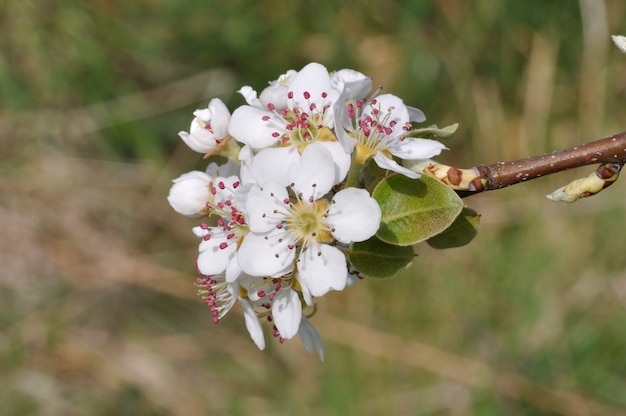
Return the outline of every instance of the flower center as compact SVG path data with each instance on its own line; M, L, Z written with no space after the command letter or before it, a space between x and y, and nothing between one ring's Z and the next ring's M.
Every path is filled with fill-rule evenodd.
M287 222L288 228L297 240L305 246L314 241L321 243L333 242L333 238L331 233L324 221L326 217L329 203L326 200L322 199L312 203L301 201L292 205L290 218Z
M327 126L326 115L327 110L331 109L331 104L326 102L329 93L321 92L321 109L316 103L311 101L311 93L304 91L303 96L306 102L306 107L299 107L294 105L290 108L277 109L275 105L271 103L267 106L269 110L280 116L286 123L285 130L281 138L281 145L286 146L297 146L301 149L306 145L316 141L325 141L336 140L335 136ZM288 94L288 98L293 101L294 94L291 90ZM275 137L280 137L280 133L274 132ZM267 116L264 120L270 120Z
M352 124L353 134L358 143L357 148L362 158L366 159L380 151L387 150L394 142L405 139L402 135L394 134L394 128L398 122L392 119L392 114L394 110L393 105L385 110L387 111L382 111L380 105L375 98L367 102L363 100L348 103L348 116ZM410 121L402 128L407 132L410 128ZM369 108L369 114L362 114L365 107Z

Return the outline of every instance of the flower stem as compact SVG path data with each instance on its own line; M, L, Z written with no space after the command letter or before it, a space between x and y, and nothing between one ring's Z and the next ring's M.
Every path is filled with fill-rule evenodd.
M356 149L352 154L352 161L344 183L344 188L353 187L361 187L360 180L360 175L364 168L364 164L357 163L355 159L357 154Z

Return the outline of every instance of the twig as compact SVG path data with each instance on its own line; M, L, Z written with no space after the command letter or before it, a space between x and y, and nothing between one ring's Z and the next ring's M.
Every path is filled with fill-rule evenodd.
M593 175L574 181L551 194L549 198L557 201L572 202L578 199L594 195L614 182L617 178L622 166L626 163L626 131L599 140L545 154L507 162L502 162L486 165L482 164L470 169L460 169L432 162L424 167L423 172L438 179L455 190L462 196L468 196L476 193L503 188L512 185L570 169L593 164L601 164Z

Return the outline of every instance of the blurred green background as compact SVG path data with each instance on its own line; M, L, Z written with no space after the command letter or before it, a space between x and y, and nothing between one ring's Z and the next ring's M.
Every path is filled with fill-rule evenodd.
M189 128L193 110L220 96L231 108L244 102L234 91L244 84L260 89L285 71L318 60L330 69L353 68L374 77L374 83L426 112L429 123L461 125L440 161L461 167L519 158L581 143L626 130L626 57L611 44L610 34L626 34L626 2L619 0L506 0L286 1L268 0L193 1L141 0L3 0L0 4L0 234L0 415L553 415L626 414L626 201L621 181L598 196L571 205L551 203L543 196L594 167L567 172L466 199L466 203L482 214L482 230L470 246L440 252L421 245L413 266L390 281L365 280L346 291L325 296L313 321L325 339L326 359L322 364L295 339L282 345L271 338L265 352L258 351L247 335L240 312L233 311L216 326L195 292L193 260L198 244L190 229L196 223L173 212L165 200L172 178L205 164L176 135Z

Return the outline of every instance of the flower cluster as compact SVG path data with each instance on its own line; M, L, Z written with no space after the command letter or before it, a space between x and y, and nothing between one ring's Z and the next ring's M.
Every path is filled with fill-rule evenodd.
M357 280L346 257L351 243L365 241L375 235L380 225L381 209L361 183L361 172L371 159L381 168L416 178L418 174L402 166L398 161L427 159L439 154L445 147L437 141L410 137L412 123L426 119L421 111L406 105L395 95L372 93L372 80L359 72L346 69L331 73L322 65L312 62L299 71L287 71L259 94L248 85L239 90L246 103L230 113L222 101L214 98L206 108L195 111L189 132L179 132L180 137L191 149L207 156L221 155L229 158L226 164L210 163L205 171L190 171L174 180L168 198L170 205L180 214L198 218L201 223L192 230L200 240L197 262L199 293L211 311L216 323L237 303L241 306L249 333L260 350L266 345L261 321L271 321L274 336L283 341L299 334L307 350L323 356L323 344L320 336L309 320L315 299L331 291L342 290Z

